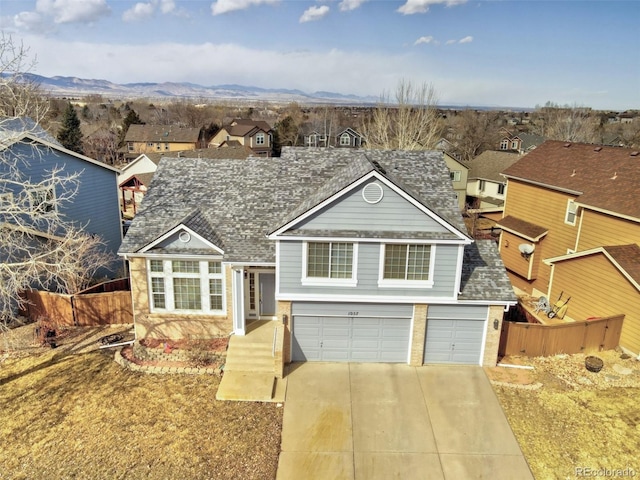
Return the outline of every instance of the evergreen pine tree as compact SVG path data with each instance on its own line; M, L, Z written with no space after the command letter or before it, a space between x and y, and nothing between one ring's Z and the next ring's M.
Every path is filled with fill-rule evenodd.
M61 144L67 149L81 154L83 153L82 140L83 136L80 127L80 121L74 108L70 102L69 103L63 115L62 125L57 137Z
M146 124L141 119L134 109L130 109L127 115L123 121L122 128L120 136L120 146L124 145L124 139L129 128L130 124Z

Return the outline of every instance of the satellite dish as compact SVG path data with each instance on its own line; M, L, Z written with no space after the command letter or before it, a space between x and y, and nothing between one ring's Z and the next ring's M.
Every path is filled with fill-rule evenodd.
M533 252L535 248L533 244L521 243L518 248L522 255L526 257L530 256Z

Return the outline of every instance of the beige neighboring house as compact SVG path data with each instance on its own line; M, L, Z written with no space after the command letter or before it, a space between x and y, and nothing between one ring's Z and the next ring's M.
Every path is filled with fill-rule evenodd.
M501 209L504 205L506 194L506 180L500 173L506 169L517 161L522 156L516 152L485 151L470 161L466 191L467 196L476 199L474 207L481 210L486 209L492 210Z
M207 147L214 148L238 146L242 146L250 148L255 156L271 156L273 145L273 130L267 122L248 119L235 119L229 125L223 126L209 142Z
M154 153L173 152L197 149L202 138L202 128L181 128L176 126L156 125L145 125L131 124L124 139L125 145L120 151L127 159L135 158L142 153Z
M444 152L444 156L445 162L448 168L460 210L464 210L466 203L466 193L469 167L467 165L453 157L450 153Z

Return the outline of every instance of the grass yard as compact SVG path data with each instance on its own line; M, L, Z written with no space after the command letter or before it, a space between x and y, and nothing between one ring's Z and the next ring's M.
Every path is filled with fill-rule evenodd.
M580 474L579 468L590 468L591 472L601 469L631 471L640 477L640 363L634 359L621 360L619 352L602 352L597 355L605 360L605 368L597 374L584 369L584 355L563 355L545 358L516 360L516 362L535 366L535 370L529 371L503 368L489 369L488 373L494 382L494 388L536 480L559 479L574 479L593 475ZM599 477L623 477L623 475L603 475Z
M44 350L29 355L0 361L0 425L2 448L0 459L0 478L25 479L107 478L112 479L275 479L280 443L282 408L270 403L219 402L214 400L219 378L207 375L167 375L157 376L127 371L113 361L113 351L96 351L72 354L66 350Z

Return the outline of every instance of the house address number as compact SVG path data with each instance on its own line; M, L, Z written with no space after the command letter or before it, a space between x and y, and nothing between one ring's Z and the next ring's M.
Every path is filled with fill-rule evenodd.
M359 312L357 311L350 311L352 312L348 312L348 316L358 316L359 314Z

